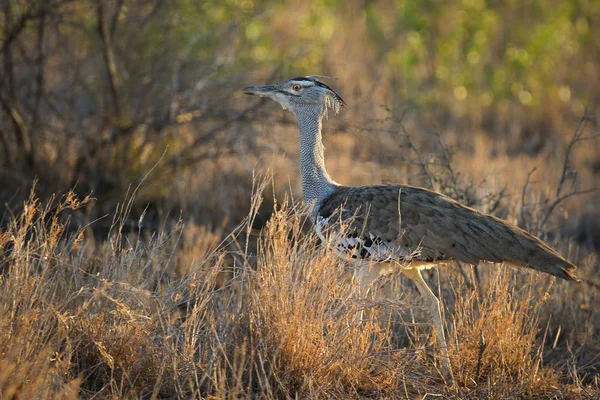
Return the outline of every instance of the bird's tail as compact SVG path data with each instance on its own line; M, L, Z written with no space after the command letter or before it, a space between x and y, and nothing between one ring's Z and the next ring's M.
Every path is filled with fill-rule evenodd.
M505 262L521 267L525 267L530 268L553 275L566 280L582 282L573 272L577 267L573 264L564 258L557 252L541 240L525 231L519 229L520 253L518 257L507 259Z
M517 267L524 268L529 268L548 273L552 275L566 280L571 281L582 282L572 271L577 268L567 261L565 264L557 264L540 266L528 265L518 262L506 261L503 263Z

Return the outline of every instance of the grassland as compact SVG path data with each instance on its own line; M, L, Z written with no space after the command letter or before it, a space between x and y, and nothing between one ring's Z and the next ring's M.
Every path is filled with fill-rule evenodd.
M78 221L96 201L91 197L80 199L72 192L46 201L38 200L33 189L20 214L12 216L0 239L3 251L0 312L0 392L3 398L238 398L242 397L379 398L412 398L436 395L446 398L594 398L599 392L598 256L571 240L550 237L551 243L579 265L578 274L585 282L576 284L499 265L452 265L431 273L428 279L444 299L444 311L456 384L446 388L435 361L436 350L431 344L431 330L415 289L400 277L382 281L372 297L358 298L347 267L312 235L301 204L272 195L282 183L272 175L255 177L253 190L248 191L248 215L235 230L213 229L171 218L156 230L145 228L144 215L132 222L131 208L140 189L131 192L113 212L107 236L96 238L93 222L82 226ZM520 208L506 206L506 217L522 221L529 227L540 226L552 203L531 189L484 195L456 175L448 175L450 165L443 160L422 166L441 188L452 189L457 197L486 199L479 208L497 210L505 204L539 198L538 203L522 203ZM352 318L360 308L369 310L370 320L358 326ZM264 195L273 212L264 220ZM510 178L527 183L528 173Z
M126 398L317 398L600 399L600 213L600 142L597 113L600 109L600 9L594 1L451 2L393 1L368 2L302 1L81 0L6 1L0 7L0 399L63 398L107 399ZM426 279L441 299L456 383L448 388L441 377L428 316L414 285L400 276L379 281L370 297L358 298L350 267L324 247L312 232L302 204L298 164L298 135L293 118L274 104L243 96L239 89L250 84L269 84L294 76L318 73L337 77L327 82L347 100L348 108L325 122L326 164L333 178L343 184L408 183L440 191L462 202L512 222L542 238L577 265L580 285L498 264L451 264L426 273ZM359 326L353 321L358 310L366 310L370 318Z

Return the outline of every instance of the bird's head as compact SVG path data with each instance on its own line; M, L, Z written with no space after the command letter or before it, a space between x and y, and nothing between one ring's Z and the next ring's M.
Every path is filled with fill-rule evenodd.
M294 78L278 84L263 86L249 86L244 89L244 93L264 97L268 97L279 103L282 107L296 113L309 109L316 109L325 112L331 107L337 114L345 104L342 98L332 88L312 76Z

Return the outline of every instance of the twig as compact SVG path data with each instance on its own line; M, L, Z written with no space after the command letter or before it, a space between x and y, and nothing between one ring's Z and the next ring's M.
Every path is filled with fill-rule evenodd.
M435 188L435 181L431 173L428 168L427 163L423 159L419 150L412 141L408 132L404 126L404 124L400 123L401 128L404 133L410 148L415 154L417 158L417 164L422 170L424 174L428 179L430 184L430 188L433 189Z
M453 187L455 192L458 187L458 174L456 174L451 164L451 160L452 156L449 152L443 140L439 131L436 126L435 132L438 142L442 149L445 162L444 167L448 170ZM459 193L454 193L457 194Z
M574 133L567 147L566 153L560 180L557 188L556 195L557 199L559 197L562 190L564 183L569 175L570 162L570 158L573 147L583 133L583 129L587 120L587 116L586 118L587 110L578 122Z
M237 121L244 118L247 114L261 107L265 103L265 99L261 99L258 103L243 110L235 116L229 119L220 125L208 131L196 138L192 144L186 147L186 149L176 155L171 157L167 162L168 166L178 165L182 159L187 157L195 150L199 147L206 145L206 142L216 134Z
M522 191L521 199L520 216L520 225L524 227L525 221L525 203L526 205L525 199L528 186L531 181L531 177L533 173L537 170L537 167L534 167L533 169L528 172L525 184L524 185Z
M483 337L483 333L481 332L480 331L479 349L478 356L478 360L476 366L476 370L475 377L477 382L479 381L483 355L487 347L487 345Z
M579 195L591 193L598 191L600 188L595 188L586 190L574 191L561 196L564 186L564 185L568 178L574 176L574 172L570 168L570 161L574 145L579 142L595 138L595 134L588 136L583 136L586 122L594 118L588 114L586 109L583 115L578 122L574 133L567 147L561 175L557 188L554 201L547 207L545 213L538 223L537 232L540 232L554 210L562 201L568 198ZM575 185L576 175L573 179L573 186Z
M564 200L571 197L581 195L592 193L600 191L600 188L593 188L591 189L583 190L579 191L571 192L564 195L555 199L547 209L547 212L541 220L538 226L538 232L547 221L549 217L555 208Z

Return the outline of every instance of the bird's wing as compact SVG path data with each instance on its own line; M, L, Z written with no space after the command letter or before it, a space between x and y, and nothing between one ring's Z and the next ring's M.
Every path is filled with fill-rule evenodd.
M322 238L326 237L325 232L329 233L335 249L340 256L355 259L380 262L389 261L407 262L416 261L432 262L450 259L446 255L431 247L425 248L418 242L414 243L403 240L404 228L401 223L400 212L402 200L399 196L400 192L399 186L381 185L382 186L339 187L321 204L316 224L317 232Z
M435 261L453 259L475 264L482 260L496 262L506 262L539 270L566 279L576 279L570 271L576 268L541 240L511 224L463 205L444 195L421 188L397 185L378 185L380 186L340 187L321 205L319 215L331 225L332 222L348 221L345 237L361 238L360 245L378 241L394 248L393 256L398 254L397 260Z

